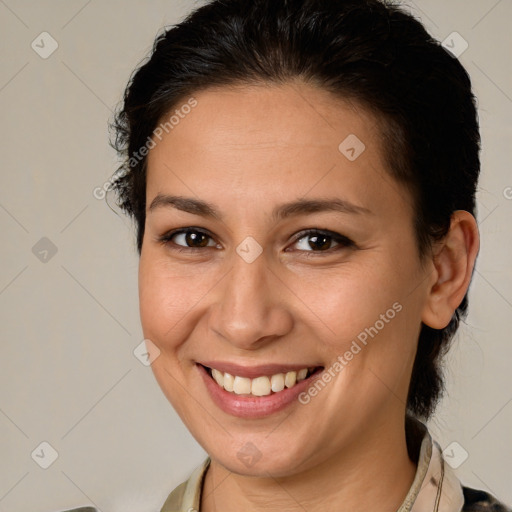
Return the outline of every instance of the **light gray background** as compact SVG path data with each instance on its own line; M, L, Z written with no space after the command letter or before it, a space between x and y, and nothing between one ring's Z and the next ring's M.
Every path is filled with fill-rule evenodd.
M133 230L128 219L116 215L92 194L96 187L102 187L116 168L116 155L108 145L107 123L133 68L145 57L159 28L179 20L198 3L183 0L127 1L72 0L62 1L0 0L0 28L2 41L0 83L1 132L0 223L2 233L0 279L0 512L49 512L91 503L105 512L158 511L166 497L206 456L181 423L155 382L150 368L141 364L132 352L143 339L138 317L137 264ZM512 116L510 0L419 0L408 5L440 41L456 30L470 45L460 58L472 77L479 104L483 143L482 174L478 198L482 245L470 294L470 316L458 335L447 364L449 397L445 399L431 425L443 449L455 440L470 456L456 471L465 484L491 491L502 500L512 504L511 469L512 454L511 323L512 312L511 227L512 201L511 146ZM49 32L60 46L48 59L42 59L30 46L43 30ZM30 455L45 440L59 453L56 461L44 471ZM57 253L43 263L31 249L44 236L57 247Z

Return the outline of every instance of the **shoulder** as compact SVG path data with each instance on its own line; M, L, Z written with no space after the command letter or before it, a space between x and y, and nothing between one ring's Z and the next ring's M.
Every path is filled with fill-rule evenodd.
M466 487L463 487L464 500L464 506L461 512L512 512L512 509L500 502L493 496L486 492Z

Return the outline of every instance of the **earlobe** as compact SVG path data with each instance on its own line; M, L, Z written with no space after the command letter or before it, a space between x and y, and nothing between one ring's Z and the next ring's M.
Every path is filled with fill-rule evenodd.
M450 229L444 239L438 244L433 259L436 279L429 289L422 316L423 323L435 329L443 329L448 325L455 311L462 301L469 287L479 247L479 235L476 220L468 211L458 210L452 214Z

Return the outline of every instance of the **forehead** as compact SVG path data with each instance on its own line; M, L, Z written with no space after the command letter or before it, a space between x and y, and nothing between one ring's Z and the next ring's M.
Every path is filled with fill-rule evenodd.
M262 149L266 146L286 146L300 148L315 146L338 150L338 143L352 133L365 140L367 146L380 145L380 133L375 116L359 105L348 99L342 99L322 89L299 82L283 84L234 85L222 87L209 88L193 95L196 104L193 109L187 107L188 99L184 98L173 107L173 111L164 115L159 123L163 127L172 115L174 125L165 131L172 133L176 146L185 139L188 144L192 144L205 150L220 147L233 150ZM172 114L184 111L179 117Z
M382 195L388 187L403 196L403 191L386 171L378 120L374 116L360 106L312 86L299 83L282 85L264 85L227 87L204 90L193 95L195 107L183 108L188 99L174 106L174 111L162 117L161 126L174 114L173 124L158 137L152 137L157 145L149 152L147 194L150 199L167 187L186 191L188 195L200 193L228 196L232 192L255 199L280 201L284 192L301 197L315 192L323 196L329 192L355 196L372 203L372 192Z

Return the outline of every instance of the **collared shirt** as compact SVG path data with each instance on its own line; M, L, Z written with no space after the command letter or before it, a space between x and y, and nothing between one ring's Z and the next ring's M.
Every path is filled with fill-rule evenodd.
M409 453L417 463L417 468L414 480L402 504L396 512L512 512L512 509L508 508L487 493L462 486L451 467L444 459L439 444L433 440L426 427L419 421L408 418L408 445ZM201 494L205 475L212 459L208 457L195 469L188 479L173 490L165 502L160 512L200 512ZM419 454L414 449L415 443L420 445Z

